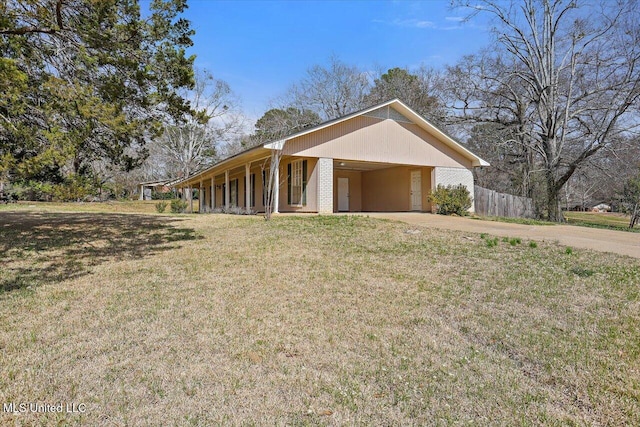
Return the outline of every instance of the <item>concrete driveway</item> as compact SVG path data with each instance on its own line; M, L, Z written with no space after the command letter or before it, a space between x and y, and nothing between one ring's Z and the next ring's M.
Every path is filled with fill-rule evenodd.
M426 213L365 213L371 217L382 218L404 222L409 224L443 229L463 231L477 233L486 233L490 235L505 237L519 237L533 240L557 242L562 245L599 251L608 252L640 258L640 234L636 233L566 225L525 225L438 215Z

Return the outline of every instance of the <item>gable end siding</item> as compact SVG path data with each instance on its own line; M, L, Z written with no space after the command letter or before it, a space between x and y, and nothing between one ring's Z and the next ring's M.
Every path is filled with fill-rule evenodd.
M364 161L422 166L471 167L471 160L444 144L415 124L397 122L393 120L363 116L359 116L319 131L295 138L287 142L284 149L286 155Z

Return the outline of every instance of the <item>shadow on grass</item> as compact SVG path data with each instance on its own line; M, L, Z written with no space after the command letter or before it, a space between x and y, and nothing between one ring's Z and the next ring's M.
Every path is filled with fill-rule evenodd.
M90 267L107 262L131 259L140 259L179 247L177 243L197 239L194 229L177 227L175 218L150 215L112 214L14 212L0 212L0 293L35 286L46 283L55 283L89 274Z

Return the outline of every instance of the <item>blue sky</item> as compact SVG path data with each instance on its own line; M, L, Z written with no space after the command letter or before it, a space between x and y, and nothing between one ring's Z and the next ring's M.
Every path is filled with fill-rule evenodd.
M326 64L331 55L335 55L348 64L370 71L395 67L415 68L422 64L438 67L453 63L465 54L472 53L487 45L491 39L487 28L476 21L460 22L466 11L449 9L449 1L271 1L262 0L244 1L189 0L189 8L185 14L195 30L194 45L188 53L197 55L196 67L209 69L215 76L228 82L233 90L240 96L245 114L252 119L260 117L269 107L269 102L286 91L289 85L303 78L307 69L316 64Z

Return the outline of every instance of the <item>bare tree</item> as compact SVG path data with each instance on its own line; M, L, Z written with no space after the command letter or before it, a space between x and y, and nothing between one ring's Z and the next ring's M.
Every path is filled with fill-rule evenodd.
M321 120L318 114L308 109L299 109L291 106L282 108L273 108L267 111L255 124L255 133L253 137L256 141L265 142L273 141L302 130L319 124Z
M638 174L632 177L625 183L621 199L623 211L630 215L630 219L629 228L633 228L640 220L640 169L638 169Z
M280 178L279 169L283 153L282 146L271 148L271 154L270 158L264 160L261 166L263 178L264 209L265 207L265 220L269 221L274 210L276 198L280 195L278 189L283 182L284 181Z
M508 3L486 0L460 3L479 13L489 14L496 19L496 36L502 48L501 53L512 59L515 68L507 75L524 90L523 99L528 103L525 130L528 138L525 142L533 151L543 170L546 190L546 216L553 221L562 221L559 205L560 190L580 166L601 150L611 147L619 137L638 125L636 106L640 95L640 29L637 23L640 17L634 2L603 2L597 7L579 6L577 1L549 0L528 0Z
M468 144L471 149L490 160L492 166L491 170L477 173L499 180L488 185L494 190L518 194L524 197L532 197L534 193L534 182L533 175L537 172L535 154L531 143L532 102L528 99L525 87L514 71L519 65L486 50L474 55L465 56L458 64L447 69L446 94L445 98L451 111L459 113L447 118L449 123L473 126L467 132L469 137Z
M354 66L348 65L332 55L328 67L316 65L307 70L307 74L304 79L290 88L286 97L288 101L284 104L294 106L300 110L311 109L320 115L323 119L328 120L340 117L362 108L364 99L370 88L369 80L366 74Z
M174 123L165 127L163 135L156 142L158 147L157 156L151 156L149 161L164 164L167 176L176 177L187 177L195 171L212 163L218 158L218 152L221 143L231 141L240 131L242 124L242 118L239 112L238 101L227 83L213 77L208 71L201 71L196 74L194 90L185 94L185 98L190 100L192 109L194 113L185 119L184 123Z

